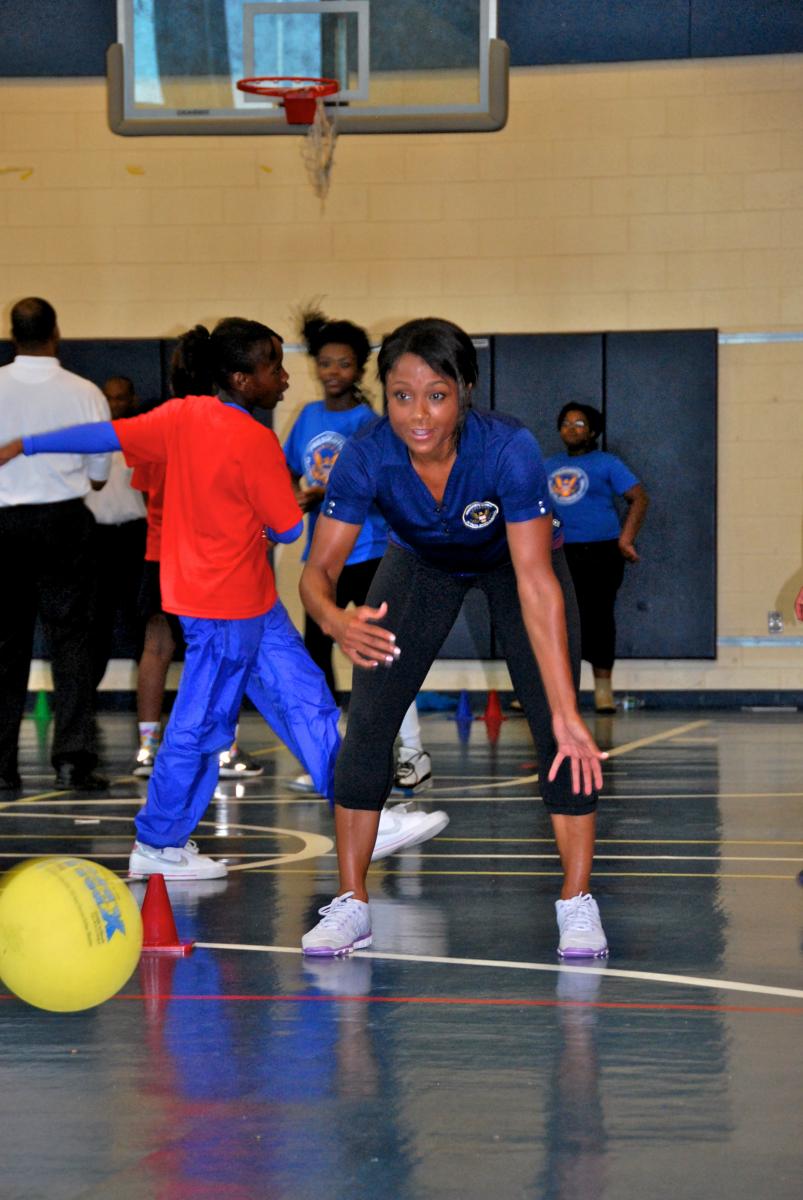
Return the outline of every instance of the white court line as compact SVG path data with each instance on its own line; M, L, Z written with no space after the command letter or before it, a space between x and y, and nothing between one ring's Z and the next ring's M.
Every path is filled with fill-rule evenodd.
M556 973L596 975L611 978L621 978L637 982L666 983L690 987L778 996L803 1000L803 990L699 977L623 970L607 966L593 967L568 966L514 961L443 957L366 951L358 951L353 958L420 964L475 967ZM213 950L232 950L282 954L302 954L301 948L243 944L208 943L198 941L195 947Z

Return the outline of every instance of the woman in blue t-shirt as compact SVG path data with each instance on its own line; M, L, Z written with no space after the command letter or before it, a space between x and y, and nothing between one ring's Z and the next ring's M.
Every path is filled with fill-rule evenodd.
M516 420L498 413L479 413L470 408L478 361L469 336L450 322L432 318L408 322L384 339L377 366L387 399L387 416L358 431L343 449L332 472L301 583L304 606L360 670L354 671L348 731L336 766L335 813L341 892L322 912L323 920L301 940L305 954L338 955L371 944L370 914L365 882L381 808L393 782L392 742L401 716L421 685L472 585L485 591L496 632L536 743L541 770L541 792L551 818L564 872L563 889L557 907L561 956L590 957L608 954L596 903L588 892L593 853L597 792L601 785L600 752L578 714L576 692L579 669L579 631L570 580L560 547L555 545L546 474L535 438ZM390 542L363 606L347 611L337 604L336 583L374 504L390 526Z
M346 320L330 320L315 310L302 313L302 336L324 392L324 399L304 405L283 446L300 508L308 515L307 542L301 559L306 562L329 476L346 441L361 428L378 420L360 386L371 348L366 330ZM340 608L363 604L388 542L387 524L377 508L370 508L336 583L336 602ZM401 721L394 781L396 791L417 791L431 780L431 759L423 748L416 704L414 697ZM449 823L446 813L409 813L402 809L384 813L383 824L374 859L434 836ZM309 613L305 616L304 643L312 659L324 673L331 692L336 695L332 658L334 642ZM312 791L312 778L304 773L291 786L300 791Z
M566 557L575 590L580 615L582 655L591 665L594 673L595 707L598 712L615 712L612 682L616 635L614 609L617 592L622 582L625 563L640 560L634 544L649 502L644 486L620 459L597 448L597 441L603 430L603 416L596 408L580 403L565 403L557 418L557 428L567 450L545 460L551 495L563 525ZM615 500L622 499L629 507L622 527Z

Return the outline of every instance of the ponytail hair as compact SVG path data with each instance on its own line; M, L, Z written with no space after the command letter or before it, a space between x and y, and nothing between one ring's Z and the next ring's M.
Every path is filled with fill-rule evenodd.
M358 375L352 388L354 399L358 402L370 405L370 399L362 390L360 382L366 363L371 353L371 344L368 335L364 329L351 322L344 320L330 320L318 308L310 307L301 310L299 321L299 331L309 356L316 359L326 345L335 344L348 346L354 353L358 371Z
M252 374L260 360L272 361L276 358L275 341L283 342L280 335L262 323L237 317L222 319L211 332L203 325L196 325L180 338L172 356L169 371L171 394L178 397L189 395L208 395L227 388L230 376L237 372Z
M340 344L349 346L354 353L359 371L362 372L371 353L370 339L364 329L349 321L343 320L330 320L319 310L311 308L301 311L300 324L300 332L310 357L316 357L326 344Z

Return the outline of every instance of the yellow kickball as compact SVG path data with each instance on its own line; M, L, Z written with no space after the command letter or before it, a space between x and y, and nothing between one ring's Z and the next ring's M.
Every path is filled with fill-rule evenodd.
M78 1011L98 1005L116 993L130 977L139 960L142 944L142 923L139 908L127 885L109 870L93 862L73 857L49 857L26 861L0 878L0 979L10 991L33 1006L52 1011Z

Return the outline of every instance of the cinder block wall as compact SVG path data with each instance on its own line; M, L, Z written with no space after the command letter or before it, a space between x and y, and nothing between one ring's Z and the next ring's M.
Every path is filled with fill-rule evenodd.
M295 340L291 310L318 295L328 312L364 323L376 338L404 318L432 313L449 317L473 332L564 331L714 326L725 332L803 331L803 55L762 58L519 70L512 72L510 124L498 135L341 137L330 196L322 208L306 179L296 138L119 139L106 129L104 81L0 81L0 298L6 306L23 294L43 294L56 304L65 337L174 335L193 323L236 313L263 319ZM788 637L795 633L791 602L803 579L803 342L722 347L720 387L720 505L719 634L733 638L764 634L768 609L782 609ZM773 648L722 647L717 663L623 663L616 677L619 688L801 688L803 652L780 639ZM470 664L436 666L430 683L444 687L507 685L502 669ZM290 355L293 386L279 416L279 434L316 388L303 357ZM279 562L280 585L296 614L297 551L284 551Z

